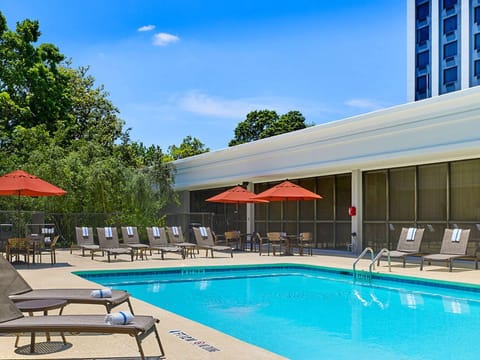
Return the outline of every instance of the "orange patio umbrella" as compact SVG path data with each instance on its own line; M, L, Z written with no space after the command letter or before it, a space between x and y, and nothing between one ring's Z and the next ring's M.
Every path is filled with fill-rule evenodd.
M322 199L321 196L302 187L287 180L268 189L253 198L257 200L280 201L305 200L309 200Z
M18 219L20 219L20 196L30 196L34 197L39 196L61 196L66 194L66 191L47 182L22 170L16 170L0 177L0 195L6 196L11 195L18 195Z
M238 185L234 187L214 196L204 200L209 202L226 203L233 203L237 204L244 203L267 203L267 200L255 199L255 193L249 191Z
M311 200L322 199L321 196L311 191L291 182L287 180L270 188L255 196L254 199L258 200L279 201L296 201Z
M236 204L236 212L238 217L238 205L248 203L268 203L268 200L255 199L255 193L249 191L238 185L225 191L221 193L207 199L204 201L212 202L228 204Z

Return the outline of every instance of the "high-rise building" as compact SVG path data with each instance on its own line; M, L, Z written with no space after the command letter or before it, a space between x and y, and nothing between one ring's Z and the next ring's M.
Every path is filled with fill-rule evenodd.
M407 0L407 90L408 101L415 101L479 85L480 81L480 0Z

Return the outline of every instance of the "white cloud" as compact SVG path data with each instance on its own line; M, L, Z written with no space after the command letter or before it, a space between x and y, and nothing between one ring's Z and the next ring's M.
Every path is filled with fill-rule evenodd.
M361 109L366 110L376 110L382 108L383 106L376 102L368 99L352 99L345 102L345 105L352 107Z
M243 118L245 115L254 110L283 108L283 105L274 105L275 100L269 99L240 99L230 100L211 96L196 90L187 93L177 99L178 105L185 111L202 115L233 118Z
M155 25L146 25L144 26L143 26L137 29L137 31L142 32L146 32L151 31L155 29Z
M178 36L166 33L158 33L154 35L153 45L158 46L166 46L172 43L178 42L180 39Z

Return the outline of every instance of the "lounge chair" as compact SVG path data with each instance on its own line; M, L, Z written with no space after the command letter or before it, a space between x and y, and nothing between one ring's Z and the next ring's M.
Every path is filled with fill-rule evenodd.
M100 248L107 254L108 262L112 261L111 260L111 254L116 258L117 255L125 254L129 254L132 262L134 259L134 253L132 248L128 247L120 247L118 237L118 233L116 227L98 227L97 230L99 240L99 244ZM93 252L92 254L92 260L93 258Z
M402 259L404 269L406 265L406 258L409 256L421 256L422 254L420 251L421 243L424 233L425 229L421 228L402 228L399 238L396 250L389 251L390 258L398 258ZM378 261L378 266L380 263L380 258Z
M214 251L229 252L231 257L233 257L233 249L231 246L215 245L214 235L212 231L211 231L209 227L199 227L201 228L194 227L193 229L195 238L197 243L197 249L202 249L206 250L206 255L208 258L208 252L211 251L211 257L214 258Z
M22 313L7 296L4 288L0 288L0 334L7 334L32 333L31 340L30 351L34 353L35 336L34 334L38 332L60 332L63 339L63 333L79 334L80 333L127 334L135 338L136 340L141 359L145 359L145 355L142 347L142 340L154 331L160 350L160 356L164 356L164 351L156 326L158 320L150 316L135 316L132 322L125 325L113 325L105 323L105 315L61 315L33 316L25 317ZM94 349L88 349L89 352Z
M168 243L167 235L164 227L146 227L147 235L149 242L149 250L156 250L160 252L162 260L164 259L164 253L168 252L181 254L182 258L185 258L184 248Z
M433 261L445 261L447 266L449 266L449 271L452 272L453 260L462 258L467 259L473 259L475 263L475 269L478 269L478 258L475 256L471 256L467 255L467 249L470 233L470 229L445 229L441 247L440 253L436 254L431 254L423 256L421 261L420 270L423 270L424 262L428 261L429 265Z
M77 245L82 251L82 256L85 256L85 250L89 251L93 259L94 252L101 252L99 245L95 244L94 240L94 236L92 227L76 227L76 241ZM72 244L70 251L71 254L74 246L73 244Z
M170 244L182 247L184 250L185 258L189 253L191 257L195 254L193 250L197 248L196 244L189 242L185 242L181 226L172 226L166 228L167 233L168 237L168 240Z
M112 296L103 298L92 297L91 292L96 289L81 288L59 289L55 288L37 289L32 289L25 279L21 275L4 257L0 255L0 288L5 289L5 294L9 296L14 302L45 299L63 299L67 301L67 304L88 304L105 306L107 312L110 313L112 309L121 304L126 303L131 313L134 313L130 300L130 294L123 290L112 290Z
M136 255L137 260L139 255L143 259L144 254L146 257L145 251L148 250L149 246L141 243L138 233L137 227L128 226L126 227L121 227L122 237L123 241L123 245L124 245L133 249Z

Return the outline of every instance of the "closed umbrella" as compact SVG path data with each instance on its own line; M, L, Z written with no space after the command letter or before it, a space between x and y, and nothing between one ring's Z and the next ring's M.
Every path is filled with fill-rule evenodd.
M34 197L39 196L61 196L66 194L66 191L41 179L22 170L16 170L0 177L0 195L5 196L14 195L18 195L18 219L20 219L20 196L30 196ZM17 235L20 235L20 223L17 230Z

